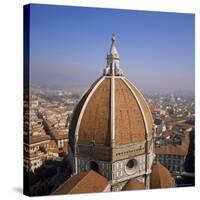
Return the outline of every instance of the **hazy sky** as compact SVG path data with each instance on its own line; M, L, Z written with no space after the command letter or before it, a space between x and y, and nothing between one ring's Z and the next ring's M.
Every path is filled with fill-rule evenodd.
M195 69L194 56L194 15L190 14L182 14L142 11L88 8L59 6L33 5L31 7L30 23L31 27L30 34L30 54L31 80L32 84L36 85L61 88L88 88L92 82L102 75L102 72L106 65L106 54L110 47L112 33L116 34L116 45L121 58L120 63L125 75L134 83L136 87L145 91L166 91L187 90L194 90L194 73Z

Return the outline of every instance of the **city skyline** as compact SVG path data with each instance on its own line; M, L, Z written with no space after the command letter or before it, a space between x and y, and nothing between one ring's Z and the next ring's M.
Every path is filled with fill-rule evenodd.
M109 49L109 44L112 32L116 33L116 43L121 58L120 63L125 75L139 88L145 91L150 91L173 92L183 90L194 92L194 15L190 14L171 13L127 10L108 9L54 6L42 5L31 5L30 26L31 24L30 37L30 56L31 84L45 87L62 89L69 88L88 88L95 79L103 74L102 72L106 65L106 53Z

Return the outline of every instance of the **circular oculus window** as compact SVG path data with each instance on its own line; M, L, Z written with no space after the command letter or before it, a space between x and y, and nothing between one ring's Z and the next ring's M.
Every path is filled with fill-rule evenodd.
M137 164L137 160L133 159L132 159L128 161L126 165L127 167L127 168L131 169L134 168Z
M99 168L99 166L97 162L93 161L89 161L87 164L87 169L90 170L92 169L93 170L98 172Z
M133 159L129 160L126 164L126 170L125 170L127 174L133 174L134 173L137 166L137 160L136 159Z

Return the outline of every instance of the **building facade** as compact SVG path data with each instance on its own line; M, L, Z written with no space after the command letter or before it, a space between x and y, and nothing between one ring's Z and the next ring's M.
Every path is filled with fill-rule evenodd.
M160 146L156 146L155 149L155 153L156 155L155 160L158 161L164 166L173 174L175 175L183 173L185 171L184 166L186 157L188 153L189 145L189 133L185 133L185 134L181 140L181 144L177 144L173 145L171 144Z

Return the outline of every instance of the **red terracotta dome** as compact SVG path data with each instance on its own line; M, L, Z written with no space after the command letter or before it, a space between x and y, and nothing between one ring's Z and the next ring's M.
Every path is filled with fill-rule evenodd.
M118 145L122 145L136 142L143 141L148 137L152 137L152 126L153 122L151 112L143 96L133 84L123 76L123 72L119 67L119 56L114 43L116 38L113 38L110 53L107 57L107 66L102 77L101 77L95 82L92 85L84 94L74 110L69 130L69 142L73 151L75 143L83 144L92 143L108 146L112 144Z

